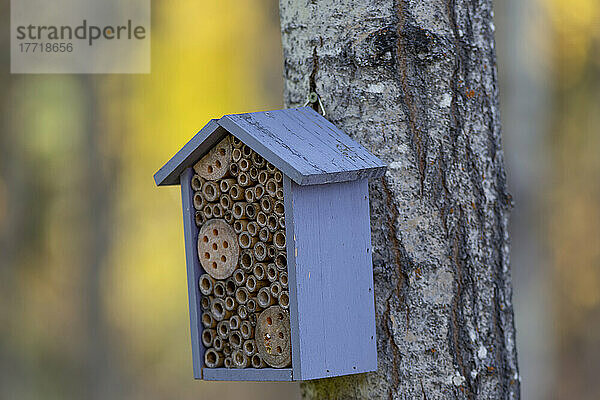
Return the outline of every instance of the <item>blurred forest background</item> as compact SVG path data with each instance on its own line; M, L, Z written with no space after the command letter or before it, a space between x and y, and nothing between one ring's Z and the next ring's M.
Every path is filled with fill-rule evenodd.
M9 75L9 0L1 0L0 96L0 399L233 399L242 394L248 399L300 398L298 384L208 383L192 380L180 195L177 188L156 189L151 175L205 123L224 114L280 108L282 101L282 62L277 2L273 0L233 1L152 1L152 75ZM495 17L505 150L510 186L516 204L512 217L512 261L518 346L524 399L600 399L600 161L600 2L596 0L497 0Z

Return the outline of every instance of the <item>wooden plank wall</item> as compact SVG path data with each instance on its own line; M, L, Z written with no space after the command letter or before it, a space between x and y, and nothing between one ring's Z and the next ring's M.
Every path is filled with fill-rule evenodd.
M295 248L287 254L293 254L290 270L290 284L293 269L295 273L295 295L290 291L290 299L297 300L297 343L292 343L298 353L294 365L294 380L305 380L372 371L377 369L377 358L375 334L375 318L368 190L367 178L362 180L332 184L302 186L290 182L292 197L286 203L286 209L291 204L293 236L295 240ZM286 229L290 227L286 214Z

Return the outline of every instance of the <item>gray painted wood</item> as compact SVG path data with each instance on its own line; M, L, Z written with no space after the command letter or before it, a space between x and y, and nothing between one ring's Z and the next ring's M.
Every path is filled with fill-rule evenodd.
M295 285L297 305L299 365L295 364L299 369L294 371L294 379L304 380L373 371L377 369L377 356L375 334L375 317L369 215L368 184L366 178L356 181L322 185L301 186L294 183L290 183L292 208L293 232L296 247L287 254L293 254L295 273Z
M281 369L267 368L258 369L252 368L237 369L219 368L203 368L203 380L226 381L293 381L292 369L288 368Z
M179 176L187 168L191 166L196 162L225 136L227 132L219 126L215 120L211 120L162 167L154 174L154 179L157 186L174 185L179 184Z
M296 283L297 285L295 259L295 247L294 218L291 187L292 181L288 176L284 175L283 185L284 193L285 222L286 226L286 246L288 265L288 286L289 300L290 322L292 349L292 366L294 371L300 371L300 352L299 354L300 345L298 313L298 305Z
M197 239L198 229L195 223L193 200L193 192L190 184L193 173L192 168L188 168L183 171L180 177L182 200L184 234L186 257L186 264L188 289L189 309L191 338L193 369L195 379L202 379L201 375L205 350L201 340L202 329L201 322L201 316L202 312L200 304L200 296L198 286L198 279L204 272L199 262L197 254L196 237Z
M300 185L328 183L383 176L385 169L385 164L309 107L231 115L221 118L218 123L251 147Z
M212 120L199 132L154 175L155 183L160 186L177 184L179 175L205 154L229 132L244 142L287 175L296 183L302 185L332 183L367 178L381 177L385 172L386 167L383 162L350 138L326 119L308 107L225 116L219 120Z

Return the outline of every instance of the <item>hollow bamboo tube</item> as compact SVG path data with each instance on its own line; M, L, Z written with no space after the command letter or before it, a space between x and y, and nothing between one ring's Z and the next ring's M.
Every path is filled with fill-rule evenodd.
M210 204L206 204L203 210L204 217L207 219L211 219L213 217L212 212L212 205Z
M262 228L266 226L267 220L267 216L263 211L259 211L257 214L256 218L256 222L259 227Z
M240 329L241 321L240 317L237 315L233 315L229 320L229 322L230 330L235 331L239 330Z
M233 200L232 200L230 195L228 194L223 194L220 196L219 203L220 205L224 211L230 211L233 204Z
M213 348L209 348L205 353L205 358L204 356L205 364L208 368L217 368L223 366L224 362L224 360L223 355L218 352Z
M213 346L215 350L221 352L223 349L224 341L218 335L214 338L213 345Z
M231 344L232 348L237 349L241 348L243 341L242 337L239 331L230 331L229 338L229 343Z
M240 246L242 249L246 249L253 248L256 243L258 242L258 238L256 237L252 237L248 232L244 231L239 234L238 238L238 242Z
M257 354L254 354L251 359L251 364L253 368L258 368L256 369L264 368L266 365L262 358Z
M278 271L274 263L269 263L266 268L266 275L269 282L273 282L277 281L278 277Z
M267 171L263 170L262 170L260 171L259 172L258 179L259 184L264 185L269 178L269 175Z
M248 320L253 328L254 327L255 327L257 323L257 314L255 313L250 313L249 316ZM260 307L256 304L255 305L255 311L260 311ZM254 302L254 299L250 299L253 300Z
M229 172L230 176L237 177L239 173L239 167L237 163L231 163L229 166Z
M224 283L221 281L215 281L214 283L213 290L213 294L218 298L224 298L226 294L226 289Z
M285 215L284 203L280 200L279 200L274 203L274 205L273 210L276 215L280 217Z
M216 203L212 205L212 213L214 218L220 218L222 217L224 212L223 208L220 203Z
M232 349L230 344L225 340L223 342L223 352L225 356L229 356L231 355L233 350Z
M279 226L280 229L285 229L285 218L286 217L282 216L278 218Z
M200 276L199 281L199 288L201 293L206 296L209 296L213 291L215 281L214 280L211 276L207 274L204 274Z
M204 329L201 336L202 342L205 348L209 348L212 347L214 339L216 335L216 331L213 329Z
M244 249L241 253L239 262L242 269L248 273L252 271L254 264L254 259L252 251L248 249Z
M274 203L273 199L269 196L265 195L261 198L260 202L260 206L262 211L267 215L271 214L273 207L273 203Z
M234 272L232 277L236 287L244 286L246 281L247 277L246 273L241 269L236 269Z
M285 252L279 252L275 257L275 264L278 270L285 271L287 267L287 257Z
M224 302L224 300L219 298L217 298L212 301L211 306L211 312L215 320L220 321L227 319L231 316L231 311L226 310Z
M272 174L273 173L277 171L277 169L274 165L269 162L266 163L266 168L268 172Z
M225 302L225 309L228 311L234 311L237 305L237 304L233 296L226 296L225 299L224 304Z
M247 203L245 207L245 212L247 216L249 219L253 219L255 218L259 208L257 203Z
M243 351L240 349L238 349L233 352L232 356L234 367L239 368L245 368L249 366L250 365L250 361L247 355L245 355Z
M265 159L261 156L258 153L254 152L251 157L252 163L256 168L261 169L265 166Z
M253 273L257 280L263 280L265 279L265 275L266 265L263 263L255 263L253 270Z
M226 295L229 296L234 296L235 290L236 290L236 286L235 281L233 277L229 277L225 282Z
M216 182L208 181L203 185L202 192L202 194L206 201L211 202L217 201L221 193L220 194L220 189Z
M273 235L273 243L278 250L285 250L286 246L286 236L284 231L278 230Z
M268 245L267 248L267 252L268 258L275 258L277 254L277 251L274 245Z
M282 291L279 296L279 305L284 309L288 309L289 307L289 292L287 291Z
M226 356L228 357L225 357L223 366L228 369L233 368L233 362L231 357L230 356Z
M277 183L281 183L283 180L283 173L282 175L281 171L276 171L273 173L273 177L274 179Z
M272 282L270 286L270 292L272 297L276 299L278 299L282 291L281 284L278 282Z
M239 316L241 320L245 320L248 316L248 310L246 306L244 305L239 305L237 310L238 316Z
M279 282L280 282L283 289L287 289L288 287L288 276L287 272L280 272L279 275Z
M267 218L267 225L266 225L269 230L270 231L274 233L278 228L278 218L274 215L269 215Z
M240 172L237 177L238 185L242 187L246 187L250 185L251 183L251 181L249 175L245 172Z
M211 303L212 305L210 298L207 296L202 296L200 301L201 307L203 311L210 311L211 307Z
M233 162L239 162L242 157L242 153L240 149L238 148L234 148L232 151L232 158Z
M236 219L247 219L246 211L246 207L247 203L243 202L236 202L233 204L232 211L233 217Z
M276 191L276 193L275 197L279 200L283 200L284 198L284 192L282 188L278 188Z
M205 181L204 179L197 174L194 174L192 178L191 183L192 190L196 191L200 191Z
M233 185L232 185L229 191L229 194L232 200L242 200L244 197L244 191L239 185L235 184Z
M247 339L249 340L245 340L242 346L243 351L246 356L250 357L256 353L256 345L254 339Z
M244 339L248 339L252 337L254 333L254 329L249 321L242 321L239 329L241 334Z
M226 222L230 225L232 225L234 220L232 212L229 209L227 212L226 210L223 217Z
M269 229L268 227L264 226L264 227L260 229L258 236L260 241L266 243L270 242L272 239L272 234Z
M265 189L267 193L269 196L274 197L276 196L277 186L277 185L276 181L272 178L269 178L265 184Z
M248 220L236 220L233 225L233 228L236 234L239 234L247 230L247 226L249 222Z
M216 326L216 322L212 316L209 312L204 312L201 317L202 323L205 329L208 329L213 328Z
M236 184L237 180L232 178L226 178L228 179L224 179L220 180L219 185L220 190L222 194L227 193L228 193L231 187Z
M252 166L248 171L248 174L250 178L253 182L256 182L258 178L258 174L259 174L258 170L256 167Z
M226 339L228 339L230 332L230 328L229 321L225 320L224 321L220 321L217 325L216 330L216 334L217 332L218 336L225 340Z
M244 287L240 287L236 290L235 294L235 298L238 303L242 305L247 303L249 296L247 289Z
M253 222L249 222L246 229L249 235L251 236L257 236L259 228L256 222L252 221Z
M256 317L255 312L260 310L260 309L255 299L256 298L249 298L247 304L246 304L249 314L249 320L252 322L253 319L254 321L253 325L255 325L256 320L255 322Z
M254 197L256 201L258 201L262 198L265 193L265 190L264 185L260 184L255 185L253 191L254 189Z
M257 280L255 276L254 275L250 275L247 279L246 281L246 285L245 286L249 293L253 293L260 289L261 288L267 286L267 282Z
M246 172L250 169L251 165L250 161L248 159L244 158L241 158L238 163L241 172Z
M244 197L246 201L250 203L254 202L255 197L254 196L254 191L252 187L249 187L245 189L244 193Z
M199 211L195 211L195 222L198 227L201 227L206 221L203 211L197 210Z
M264 242L260 241L254 244L253 251L254 258L258 261L264 261L267 257L267 247Z
M275 303L275 299L273 297L270 292L270 288L268 287L264 287L259 290L259 291L256 297L256 299L257 305L263 308L266 308Z
M203 209L206 205L206 200L200 191L194 193L193 198L193 205L196 210L203 210Z
M242 153L243 157L247 159L251 159L251 157L254 152L250 147L244 144L242 147Z
M243 142L235 136L231 135L230 137L230 141L233 147L236 148L240 148L243 146Z

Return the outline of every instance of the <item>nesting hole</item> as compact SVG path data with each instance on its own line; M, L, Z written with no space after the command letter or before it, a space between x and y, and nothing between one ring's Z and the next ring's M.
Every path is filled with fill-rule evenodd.
M267 317L266 320L266 321L269 326L272 325L273 322L271 317Z

